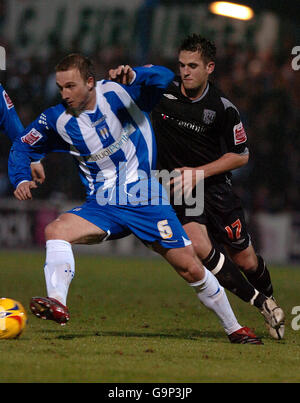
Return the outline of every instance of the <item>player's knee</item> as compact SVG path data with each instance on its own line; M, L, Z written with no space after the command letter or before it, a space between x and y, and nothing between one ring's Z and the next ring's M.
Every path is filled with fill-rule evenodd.
M57 220L55 220L47 225L45 228L45 238L47 242L47 240L58 239L63 239L63 241L66 237L66 229L64 223L61 222Z
M197 257L195 252L193 251L193 252L188 254L184 260L184 263L180 266L179 270L181 275L186 281L191 282L195 282L201 280L204 276L204 271L203 267L201 263Z
M246 253L242 255L236 263L241 267L243 271L247 271L249 272L254 271L252 272L256 271L258 264L258 260L256 254L252 253Z
M202 240L198 240L195 242L193 242L193 246L196 254L199 259L202 260L206 258L210 252L212 248L212 244L205 239L204 237Z
M204 271L203 266L196 260L192 262L191 263L188 268L188 276L190 280L190 282L196 282L200 280L204 277Z
M192 244L195 252L197 256L200 260L202 260L206 258L210 252L212 248L212 244L208 235L205 228L205 230L203 230L200 225L200 227L197 231L193 230L194 231L190 231L190 227L184 227L187 231L189 237L192 241Z

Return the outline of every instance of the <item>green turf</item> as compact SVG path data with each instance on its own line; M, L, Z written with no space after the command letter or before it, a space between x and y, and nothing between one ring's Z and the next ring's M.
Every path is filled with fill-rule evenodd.
M26 330L19 340L0 340L0 356L3 369L0 373L0 382L92 382L103 383L114 382L154 383L167 382L176 383L231 382L300 382L300 331L291 329L292 307L300 304L300 268L288 268L270 267L277 298L286 312L286 339L278 342L269 338L262 318L258 311L232 295L228 294L234 310L241 324L254 328L257 334L263 337L264 346L230 344L216 317L200 305L192 289L161 259L108 258L76 255L76 275L71 285L68 302L71 314L71 321L64 327L52 322L40 320L29 314L29 321ZM43 271L44 253L0 252L0 296L10 297L20 301L27 307L31 295L45 295Z

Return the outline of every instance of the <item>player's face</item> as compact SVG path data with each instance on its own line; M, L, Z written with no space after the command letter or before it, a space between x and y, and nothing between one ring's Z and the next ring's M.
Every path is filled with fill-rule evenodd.
M193 52L184 50L179 53L179 69L182 82L182 90L185 95L194 98L199 97L202 93L206 87L209 75L213 72L215 66L214 62L205 63L202 58L200 53L197 51Z
M71 111L80 112L86 109L93 109L95 100L94 87L94 83L92 77L86 81L83 79L78 69L74 68L66 71L60 71L56 72L56 82L61 94L62 98L67 104Z

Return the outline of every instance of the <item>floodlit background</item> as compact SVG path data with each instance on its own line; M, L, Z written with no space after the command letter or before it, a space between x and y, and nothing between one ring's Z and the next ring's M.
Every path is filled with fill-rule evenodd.
M238 108L248 134L251 157L247 166L234 172L234 184L244 203L254 244L267 261L279 263L300 263L300 135L299 131L300 123L300 60L296 55L300 54L299 1L252 1L238 2L252 8L254 15L249 21L214 15L209 1L109 0L0 0L0 45L6 49L6 70L0 71L2 84L14 102L22 122L26 126L46 108L59 101L52 67L66 54L75 51L83 52L95 60L99 79L106 77L108 69L121 64L139 65L148 63L165 65L176 71L177 47L187 34L199 33L216 42L218 55L216 70L212 78ZM44 161L47 178L46 183L36 191L34 202L21 203L14 200L7 176L7 159L11 142L4 136L0 135L0 249L25 248L40 248L44 245L43 230L45 225L63 211L82 202L84 193L71 157L57 154L49 155ZM101 253L153 255L132 236L123 240L92 247L82 247L85 252Z

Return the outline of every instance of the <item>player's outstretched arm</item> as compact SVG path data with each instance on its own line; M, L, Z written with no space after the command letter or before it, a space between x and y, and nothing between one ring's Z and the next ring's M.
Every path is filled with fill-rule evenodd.
M114 69L110 69L108 73L109 80L117 82L124 85L130 85L134 83L136 85L141 85L160 88L161 89L165 89L169 84L174 77L174 73L166 67L162 66L149 65L136 67L133 68L128 65L121 65Z
M139 107L142 110L149 113L159 101L164 91L168 86L174 77L174 72L163 66L153 65L149 65L131 68L129 65L124 66L122 65L117 67L119 68L109 70L109 77L111 81L117 82L120 84L127 85L126 90Z

